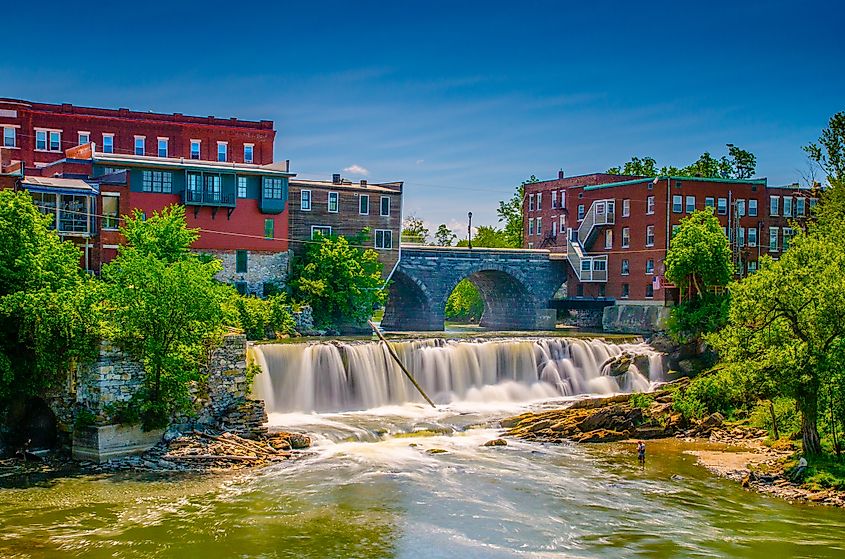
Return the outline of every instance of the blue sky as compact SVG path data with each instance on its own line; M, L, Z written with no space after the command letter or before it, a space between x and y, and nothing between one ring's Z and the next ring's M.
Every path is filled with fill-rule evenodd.
M807 163L800 146L815 139L831 114L845 109L845 44L841 25L845 11L837 2L614 2L595 0L591 2L270 2L173 2L125 8L116 2L35 2L6 21L0 65L0 96L142 110L274 120L277 128L276 158L291 159L293 170L308 178L326 178L342 169L350 179L406 180L406 210L434 225L442 222L465 231L466 211L473 211L475 223L495 224L495 207L525 177L553 178L561 167L568 175L602 171L635 155L652 155L661 164L687 165L705 150L719 155L730 142L756 153L759 173L775 185L798 180Z

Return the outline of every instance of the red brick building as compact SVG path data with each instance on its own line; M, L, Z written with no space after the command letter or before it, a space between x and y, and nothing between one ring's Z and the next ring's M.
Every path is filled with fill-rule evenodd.
M786 187L768 187L766 179L733 180L692 177L641 177L595 174L565 178L561 172L557 179L526 185L524 205L524 247L529 248L545 248L568 260L567 294L569 298L606 299L639 304L664 305L678 299L677 290L664 280L664 260L672 234L682 219L695 210L712 207L732 245L738 274L754 273L762 254L779 255L792 234L792 222L806 217L815 201L810 190L793 185Z

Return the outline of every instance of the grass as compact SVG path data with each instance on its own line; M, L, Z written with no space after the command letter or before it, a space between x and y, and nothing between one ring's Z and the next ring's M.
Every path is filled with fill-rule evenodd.
M829 455L826 455L808 460L809 464L804 479L804 485L812 490L818 491L828 489L845 490L845 461L834 456Z

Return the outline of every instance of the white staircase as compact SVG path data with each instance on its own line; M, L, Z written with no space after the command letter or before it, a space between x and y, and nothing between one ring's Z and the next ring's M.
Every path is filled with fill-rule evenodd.
M586 248L594 241L594 235L600 227L615 224L615 200L611 199L594 201L585 215L578 229L567 236L567 257L580 282L608 282L608 258L607 254L591 256L587 254Z

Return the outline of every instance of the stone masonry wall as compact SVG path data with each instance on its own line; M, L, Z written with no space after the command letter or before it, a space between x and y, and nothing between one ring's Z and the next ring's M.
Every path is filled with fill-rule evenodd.
M144 374L143 366L129 357L125 352L108 342L101 342L99 358L95 363L79 367L77 375L76 401L92 411L101 413L107 405L130 400L143 384Z
M247 251L247 273L238 273L236 265L237 251L202 251L222 260L223 269L217 274L216 279L228 283L245 282L248 294L264 296L264 284L271 283L282 289L287 285L289 273L290 256L288 252L275 252Z

